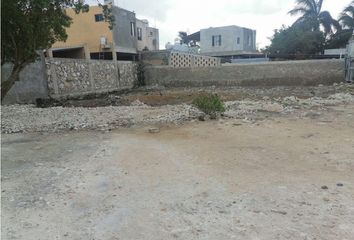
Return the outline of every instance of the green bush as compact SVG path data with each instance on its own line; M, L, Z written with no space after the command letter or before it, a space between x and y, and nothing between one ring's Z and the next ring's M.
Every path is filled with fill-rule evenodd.
M225 112L225 107L223 102L218 95L214 94L204 94L194 99L192 104L209 116L214 119L216 118L219 113Z

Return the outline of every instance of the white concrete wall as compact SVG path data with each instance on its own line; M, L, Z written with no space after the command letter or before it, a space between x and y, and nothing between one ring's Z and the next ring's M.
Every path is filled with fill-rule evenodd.
M346 48L341 48L343 49L325 49L324 54L327 55L345 55L346 53Z
M20 74L20 78L12 87L3 100L3 104L28 103L35 103L37 98L48 98L48 93L47 80L45 74L45 67L41 61L37 61L28 65L22 70ZM12 64L5 63L1 68L1 81L7 80L11 73L13 66Z

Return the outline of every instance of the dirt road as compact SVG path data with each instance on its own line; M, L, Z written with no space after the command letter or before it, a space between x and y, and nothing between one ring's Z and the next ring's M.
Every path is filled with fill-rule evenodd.
M159 133L150 134L145 127L115 130L108 132L87 131L81 132L2 134L2 239L155 239L295 239L354 239L354 104L343 106L334 106L320 114L302 117L286 116L272 116L261 121L251 122L234 119L191 123L178 127L163 127Z

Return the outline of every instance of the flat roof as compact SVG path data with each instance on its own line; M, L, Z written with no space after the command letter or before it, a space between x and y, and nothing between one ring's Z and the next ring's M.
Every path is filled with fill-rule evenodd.
M201 29L202 30L214 29L227 28L240 28L253 31L257 31L256 30L248 28L235 25L230 25L226 26L212 27Z

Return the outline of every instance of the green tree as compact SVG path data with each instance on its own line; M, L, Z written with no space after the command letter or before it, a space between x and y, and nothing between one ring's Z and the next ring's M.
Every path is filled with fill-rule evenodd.
M326 48L342 48L346 46L353 33L354 29L354 1L352 1L342 12L340 15L339 20L340 25L341 23L341 29L339 29L336 33L331 36L326 45Z
M305 24L299 24L288 27L283 26L280 30L276 30L271 40L271 45L267 47L264 51L267 53L272 54L298 55L315 54L323 51L325 40L324 33L318 30L310 31L308 30L308 26Z
M334 29L340 29L340 25L336 20L332 18L331 14L327 11L322 11L323 0L296 0L296 5L294 9L288 12L291 15L301 15L293 25L301 24L305 24L310 27L315 31L320 30L321 25L322 26L325 34L328 38L334 31Z
M1 99L3 99L15 82L19 80L19 74L24 67L28 64L35 61L38 57L38 52L49 48L57 41L65 41L67 37L65 28L69 27L73 20L66 14L65 9L70 7L75 9L75 13L85 12L89 12L89 7L83 0L1 0L1 20L2 24L1 29L1 65L7 62L13 63L13 68L9 78L1 83ZM109 7L101 5L106 21L110 22L110 28L112 28L114 23L114 18Z
M180 40L180 44L188 44L188 43L187 39L186 39L188 35L187 32L183 31L179 31L178 33L178 37Z
M348 42L352 35L353 31L354 30L348 29L341 29L343 30L339 30L334 34L330 37L326 43L326 49L345 48L348 43Z
M354 1L352 1L342 12L340 16L339 21L344 29L354 29Z

